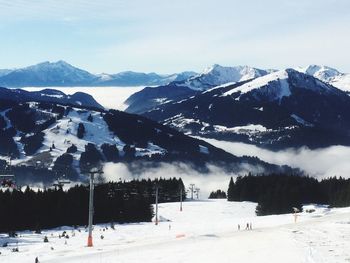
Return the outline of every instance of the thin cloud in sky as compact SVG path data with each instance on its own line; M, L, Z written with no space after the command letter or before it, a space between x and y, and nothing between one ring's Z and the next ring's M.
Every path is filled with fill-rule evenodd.
M0 43L1 68L17 67L37 63L41 61L62 59L94 72L114 72L126 70L167 73L183 70L200 70L208 65L216 63L228 65L246 64L266 68L282 68L313 63L330 65L346 72L350 72L348 47L350 43L350 36L346 33L350 27L350 0L317 0L301 1L256 0L240 1L218 0L186 1L136 0L132 1L120 0L89 1L85 0L66 1L50 0L0 0L0 35L5 36Z

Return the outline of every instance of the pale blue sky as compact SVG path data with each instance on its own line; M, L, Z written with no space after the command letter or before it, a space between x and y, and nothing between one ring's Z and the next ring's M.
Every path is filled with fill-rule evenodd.
M0 0L0 68L22 67L44 61L64 60L72 64L95 73L105 72L112 73L127 70L167 73L189 70L201 71L205 67L215 63L226 65L248 65L264 68L281 68L319 64L328 65L350 73L350 0L344 0L214 0L172 0L102 0L98 1L74 0Z

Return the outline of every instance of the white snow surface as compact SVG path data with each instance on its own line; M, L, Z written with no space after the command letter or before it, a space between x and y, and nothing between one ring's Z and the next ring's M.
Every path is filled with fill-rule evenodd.
M85 110L81 110L76 108L72 108L67 116L57 120L55 124L44 130L44 138L43 145L34 155L26 156L23 149L23 145L20 141L20 136L16 136L15 140L19 148L21 154L21 158L12 161L13 164L23 164L36 162L36 164L46 167L49 163L52 167L53 163L50 159L54 161L60 156L65 153L70 146L75 145L77 148L77 152L73 153L73 164L77 170L79 167L79 161L81 153L85 151L85 147L89 142L99 147L105 143L113 145L116 145L120 154L124 154L123 148L126 144L118 138L114 133L110 131L107 124L99 112ZM136 156L150 156L154 154L166 154L166 150L150 142L149 142L146 148L136 148ZM83 124L85 128L84 136L81 139L77 137L77 131L79 123ZM93 122L87 121L90 113L93 118ZM0 115L4 116L6 121L5 111L0 112Z
M190 78L185 82L185 86L195 90L205 90L212 87L228 83L234 83L242 81L251 79L262 76L264 71L248 66L244 66L226 67L215 64L214 65L205 69L201 74L194 76Z
M301 72L315 77L323 81L328 82L333 78L342 74L337 70L327 66L314 65L310 65L306 67L297 68L297 70Z
M295 114L291 114L292 119L293 118L299 123L305 126L312 126L314 125L310 123L302 118Z
M68 115L57 121L57 124L44 131L45 135L43 144L45 145L40 148L39 152L48 151L50 147L54 144L56 148L51 151L51 155L57 158L59 156L66 152L67 148L74 144L77 147L78 151L73 154L75 160L79 160L81 153L85 151L85 145L92 143L100 147L103 143L116 144L120 152L125 145L117 136L115 136L109 129L103 118L99 113L87 111L85 112L80 112L73 109L69 113ZM80 140L76 135L79 122L83 124L85 128L85 136ZM91 114L93 118L93 122L88 121L87 118Z
M269 130L265 127L259 124L248 124L250 125L242 126L238 126L229 128L225 126L218 125L214 125L214 129L219 132L231 132L239 134L254 133L265 132Z
M308 65L310 66L296 68L296 70L300 71L301 72L315 77L323 81L332 85L337 88L347 92L350 92L350 74L344 73L342 73L335 69L327 66L313 65Z
M206 146L200 145L199 146L199 150L200 152L205 154L209 154L209 150Z
M93 234L94 240L94 247L90 248L86 247L87 237L86 229L79 227L80 232L64 226L60 229L46 230L39 234L34 234L29 231L21 232L19 238L11 239L0 233L0 242L10 242L8 247L0 247L0 262L4 263L11 262L21 263L34 261L37 256L40 262L60 262L70 263L75 262L120 262L127 263L151 262L158 263L193 262L197 263L216 262L260 262L264 263L291 262L319 262L346 262L350 260L350 208L344 208L330 209L324 206L308 205L307 210L316 209L313 213L302 212L298 214L296 224L292 214L257 217L254 211L257 204L249 202L228 202L224 200L203 200L183 203L183 211L179 212L179 203L159 204L159 217L167 219L157 225L153 223L143 223L116 225L114 230L110 229L109 225L101 225L95 226ZM57 238L65 229L70 238ZM245 230L246 223L252 223L253 230ZM11 252L12 248L16 247L16 241L20 252ZM44 235L48 237L49 243L43 243ZM240 223L241 231L237 230ZM105 227L109 228L103 231Z
M258 89L262 92L266 91L269 95L269 99L272 101L281 99L282 97L291 95L291 93L287 79L288 79L288 74L286 70L281 70L255 79L251 81L236 88L230 90L224 93L223 96L229 96L235 93L240 93L240 95L245 94L254 90ZM272 82L280 82L276 89L271 90L273 89L269 86L268 88L267 85Z
M166 125L172 124L177 126L175 127L186 128L187 125L195 123L200 124L202 122L196 119L185 118L181 113L170 118L165 120L164 123Z
M349 92L350 92L350 74L342 74L344 75L337 76L332 79L329 83L334 86L344 91Z

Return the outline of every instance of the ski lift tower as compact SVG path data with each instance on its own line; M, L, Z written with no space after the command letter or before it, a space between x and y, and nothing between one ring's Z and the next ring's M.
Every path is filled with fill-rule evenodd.
M199 196L200 188L196 187L198 188L195 188L196 198L199 199Z
M159 221L158 216L158 199L159 187L157 183L156 183L154 187L155 187L155 211L156 209L155 214L155 225L158 225Z
M191 194L191 200L195 199L194 198L193 195L195 192L195 184L192 183L191 185L190 183L189 190Z
M63 189L63 186L66 185L70 184L71 182L71 181L64 178L59 178L58 180L54 182L53 187L54 185L55 189L60 188L58 189Z
M15 175L11 174L1 174L0 177L0 188L4 188L13 189L16 187L15 180Z
M90 176L90 180L89 197L89 208L88 227L88 241L87 245L88 247L92 247L93 245L92 233L93 217L94 210L93 206L94 182L94 176L103 174L102 168L100 164L98 164L93 167L87 172ZM89 163L88 166L90 166Z

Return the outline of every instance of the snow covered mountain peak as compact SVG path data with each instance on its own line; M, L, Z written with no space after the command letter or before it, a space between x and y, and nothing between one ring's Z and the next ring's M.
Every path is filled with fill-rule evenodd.
M258 69L251 67L247 66L243 66L227 67L215 64L205 69L205 70L200 74L190 78L185 82L185 85L190 88L196 90L204 90L220 85L232 82L238 82L247 80L251 79L265 75L269 73L269 71Z
M226 68L218 64L214 64L204 69L200 74L209 74L210 72L217 71L221 71L219 70Z
M256 78L248 82L230 90L224 93L223 96L233 96L237 101L241 99L242 95L247 94L247 95L252 94L255 99L267 101L280 101L284 97L290 96L295 90L299 89L310 90L317 93L328 94L330 93L337 94L341 91L323 82L316 78L293 69L287 69L285 70L277 71L261 77Z
M251 81L231 90L230 90L223 94L223 96L229 96L235 94L239 94L241 95L235 99L238 99L242 95L251 92L255 90L262 95L262 92L266 94L269 101L279 100L285 96L289 96L291 93L288 81L289 76L287 70L282 70L280 71L274 72L264 76L256 78Z
M311 66L296 68L297 71L301 72L319 79L324 82L328 83L346 92L350 92L350 74L343 73L333 68L327 66L309 65Z
M227 67L216 64L215 64L210 67L206 68L200 75L202 76L207 75L212 75L217 76L219 81L225 82L242 81L262 76L267 71L258 69L248 66L241 66ZM228 80L230 81L225 81Z
M35 65L29 66L25 68L21 69L24 70L33 70L58 69L68 69L73 70L71 69L81 70L79 69L74 67L68 63L62 60L58 60L60 61L54 62L47 61L39 63Z
M1 77L0 85L10 87L37 86L56 86L79 85L83 85L91 82L96 79L96 76L88 72L75 67L71 65L64 61L61 60L56 62L50 62L48 61L20 69L14 70L5 75Z
M327 81L325 82L331 81L334 77L344 74L342 73L341 73L337 70L333 68L327 66L313 65L309 65L309 66L303 68L299 68L295 69L297 70L308 75L314 76L315 77L323 81Z

